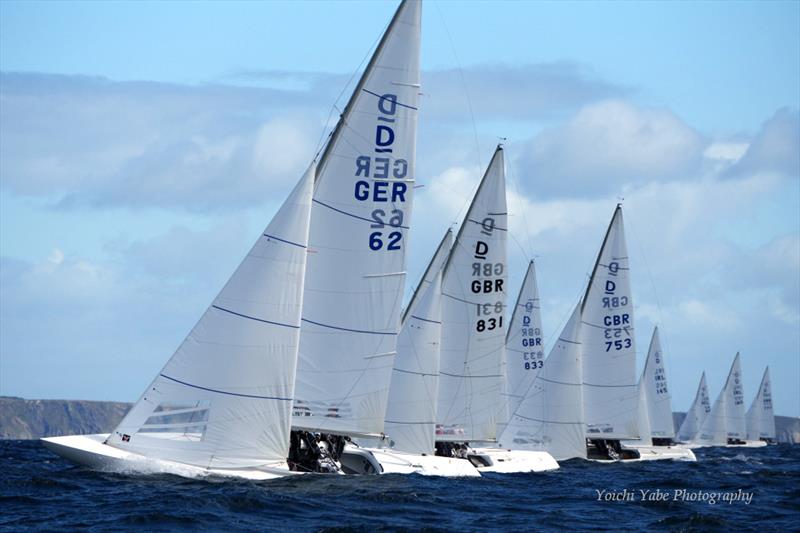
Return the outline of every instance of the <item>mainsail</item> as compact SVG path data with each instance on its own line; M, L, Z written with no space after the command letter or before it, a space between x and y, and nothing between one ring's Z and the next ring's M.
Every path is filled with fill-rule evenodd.
M579 302L548 356L543 367L530 387L525 393L517 409L512 415L499 440L502 446L514 449L548 451L557 461L573 458L586 458L585 429L583 419L582 374L580 335L581 326Z
M507 333L503 363L503 390L505 411L499 421L504 424L516 410L536 377L544 365L544 355L542 339L541 311L534 262L530 260L513 312Z
M444 270L442 285L442 335L439 388L437 440L462 441L493 441L496 437L497 417L501 410L501 364L506 334L506 255L507 221L504 160L502 147L497 147L459 230Z
M698 441L704 444L713 445L724 445L728 443L728 439L745 439L745 416L743 406L743 393L741 379L740 357L737 353L730 370L725 385L719 394L709 414L703 422L699 435Z
M747 422L747 440L775 439L775 429L774 416L771 398L771 384L769 372L769 366L765 370L758 392L746 416Z
M645 384L644 377L642 377L639 382L638 393L638 427L640 435L640 440L627 442L634 442L640 445L651 446L654 444L651 436L651 428L648 404L647 386Z
M309 238L310 253L306 275L293 427L352 435L382 432L398 333L405 276L406 249L414 186L417 119L419 93L420 1L404 0L395 14L341 116L320 159L314 191Z
M705 419L711 410L710 400L705 375L703 371L694 401L691 407L687 412L678 432L678 439L682 442L689 442L695 440Z
M640 427L640 435L644 438L650 436L663 439L671 439L675 437L674 423L672 417L671 398L667 382L663 353L660 343L659 332L657 326L653 333L640 385L644 389L650 433L649 435L645 435L644 430Z
M441 330L441 270L452 245L452 232L448 231L436 252L418 287L402 326L399 336L386 413L385 430L391 439L393 448L405 452L421 454L433 454L435 450L435 433Z
M633 310L631 294L629 263L626 245L621 205L615 211L602 245L583 300L581 333L583 358L584 403L587 439L638 439L638 409Z
M250 468L287 461L294 381L298 346L312 187L315 168L313 163L261 236L173 356L107 440L109 445L152 458L173 461L206 468Z

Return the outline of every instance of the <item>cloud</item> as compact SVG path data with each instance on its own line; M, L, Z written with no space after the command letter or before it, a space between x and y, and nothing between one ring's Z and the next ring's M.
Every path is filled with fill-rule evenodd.
M111 80L99 77L22 73L2 73L0 78L3 103L0 119L0 183L4 189L19 195L46 197L62 209L128 207L155 207L203 212L261 205L270 195L297 179L315 153L332 103L340 95L337 109L343 108L353 82L338 74L268 71L234 73L224 79L249 85L191 85ZM474 67L463 70L475 117L530 120L565 113L595 99L624 94L624 89L593 79L574 64L546 64L517 67L499 66ZM443 144L454 141L448 123L472 121L461 74L452 70L425 73L423 116L434 123L434 138L426 141L430 154L437 154Z
M704 137L667 109L641 108L622 100L610 100L588 105L583 108L565 124L543 130L525 148L517 165L536 178L530 181L529 192L539 197L558 196L589 197L612 193L620 194L625 186L659 180L682 178L696 174L701 165L703 153L708 143Z
M763 124L759 132L749 145L746 151L738 162L729 170L728 175L734 177L761 172L771 173L794 178L800 178L800 111L787 108L781 108Z

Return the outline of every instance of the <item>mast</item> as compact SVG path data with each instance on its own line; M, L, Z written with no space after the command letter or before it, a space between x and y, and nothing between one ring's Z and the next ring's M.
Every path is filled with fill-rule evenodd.
M400 20L400 16L409 1L422 1L420 0L402 0L380 40L366 67L362 73L357 84L328 139L328 140L319 158L315 179L319 179L325 169L332 148L337 142L343 128L347 123L355 103L367 82L368 76L374 68L385 47L389 37Z

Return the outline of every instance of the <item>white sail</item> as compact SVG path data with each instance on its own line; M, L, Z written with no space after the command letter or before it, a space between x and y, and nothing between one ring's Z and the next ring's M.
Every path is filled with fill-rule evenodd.
M678 432L678 439L682 442L689 442L695 440L705 419L711 410L710 399L706 382L705 374L703 371L694 401L682 423Z
M208 309L155 379L107 440L107 444L151 458L168 460L206 468L245 468L285 462L288 454L291 411L298 346L312 187L315 169L312 165Z
M726 408L725 412L726 420L726 429L728 438L744 440L746 436L744 401L743 386L740 359L739 353L737 353L723 392L726 396Z
M710 445L724 445L728 443L728 439L739 439L744 440L746 436L745 426L745 416L743 406L743 393L741 379L740 357L737 353L730 370L724 387L720 392L709 414L704 421L697 440L702 443Z
M460 228L443 274L442 337L439 388L437 440L466 441L493 441L496 437L497 417L501 410L501 366L506 334L506 253L507 223L504 156L499 146L495 152Z
M437 263L440 269L434 273L426 272L416 292L423 291L416 301L413 310L403 323L399 337L386 414L385 431L389 436L394 449L417 454L433 454L435 450L435 434L441 330L441 253L445 258L452 243L452 233L448 232L432 261L428 271Z
M307 267L293 423L293 427L353 435L382 432L399 327L405 272L407 238L410 225L415 166L417 115L419 91L420 1L404 0L388 27L329 140L319 164L313 200L309 241L310 254Z
M453 243L453 233L451 229L448 229L437 248L411 298L403 311L402 322L405 322L408 316L413 314L420 299L426 292L428 287L441 272L448 257Z
M557 461L573 458L586 458L585 429L583 419L582 375L580 334L581 325L580 314L580 304L578 304L545 361L545 365L539 373L513 414L499 439L500 445L514 449L548 451Z
M758 391L746 416L747 420L747 440L775 439L775 429L774 416L771 398L771 382L769 372L769 367L767 367L762 378Z
M534 262L530 262L518 296L509 325L505 346L506 346L503 362L503 390L505 411L500 422L505 423L516 410L536 377L544 365L544 355L542 339L541 311Z
M630 442L634 442L639 445L649 446L653 445L651 434L651 422L649 412L647 386L643 377L639 382L638 395L638 427L640 434L640 438L636 441L628 441Z
M672 416L671 398L668 386L664 362L663 352L661 347L658 328L656 327L653 333L642 378L645 394L650 431L649 436L666 439L671 439L675 437L674 423ZM640 434L644 439L646 435L640 426Z
M624 231L621 205L617 206L601 248L587 288L582 311L582 340L585 419L588 439L638 439L638 389L636 371L633 306L631 294L629 263Z

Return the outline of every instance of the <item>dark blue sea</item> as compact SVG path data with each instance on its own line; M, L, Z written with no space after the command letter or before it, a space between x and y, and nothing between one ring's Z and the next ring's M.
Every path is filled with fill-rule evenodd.
M37 441L0 441L0 531L56 530L137 531L437 531L632 530L699 531L800 531L800 446L780 445L757 449L697 449L698 463L660 461L623 464L600 464L577 461L564 462L560 471L542 474L486 475L482 478L458 479L395 475L373 476L300 476L267 482L249 482L214 479L194 480L164 474L136 476L95 472L72 464L47 452ZM598 491L606 491L598 501Z

